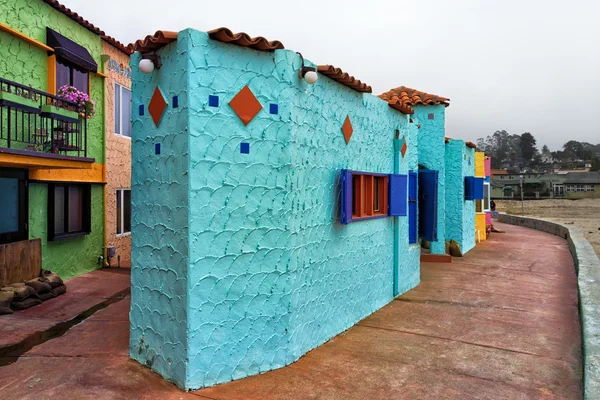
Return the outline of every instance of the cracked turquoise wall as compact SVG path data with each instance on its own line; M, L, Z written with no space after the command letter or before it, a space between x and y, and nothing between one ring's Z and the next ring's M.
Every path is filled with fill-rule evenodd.
M418 163L428 169L439 171L438 180L438 188L437 241L431 243L431 254L445 254L445 206L445 163L444 159L445 147L445 105L418 105L413 107L415 111L414 115L415 123L420 123L420 128L418 131ZM429 114L433 114L433 119L429 119Z
M446 241L454 240L459 244L463 254L472 249L475 245L475 202L471 200L465 200L465 192L464 187L465 177L474 175L475 168L474 149L470 148L466 146L464 140L450 140L445 146L445 163L446 169L445 176L446 186L445 203Z
M165 65L150 76L133 69L133 110L132 181L133 199L132 260L131 357L151 367L166 378L187 389L210 386L285 366L349 327L393 299L394 218L382 218L343 225L339 224L339 171L343 168L372 172L394 173L393 142L396 128L408 143L408 150L400 165L402 174L417 169L417 123L409 124L408 118L371 94L360 94L321 75L316 85L308 85L297 76L301 58L291 51L262 52L209 40L206 33L186 29L179 33L178 41L158 51ZM419 247L408 246L408 217L400 217L400 293L419 284ZM227 103L247 84L264 109L245 127ZM168 107L157 130L149 115L137 116L138 104L147 104L157 84L170 104L173 95L179 95L179 109ZM348 114L355 130L348 146L340 129ZM219 95L219 107L208 106L208 95ZM250 154L240 154L240 142L250 143ZM279 105L278 115L268 113L271 102ZM154 155L154 143L162 142L161 155ZM140 59L136 54L130 62L135 66Z

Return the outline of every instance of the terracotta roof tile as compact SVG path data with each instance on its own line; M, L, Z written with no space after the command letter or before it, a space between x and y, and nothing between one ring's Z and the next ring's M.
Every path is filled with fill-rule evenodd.
M229 28L222 27L207 32L211 39L220 41L226 43L230 43L263 51L272 51L280 49L284 49L284 45L279 41L269 41L263 37L251 37L247 34L243 32L237 33L234 34Z
M365 83L364 83L345 72L340 69L330 65L318 65L318 72L358 92L365 93L372 93L372 88Z
M147 35L143 40L138 40L134 43L128 45L127 48L132 52L138 51L142 53L150 52L155 51L167 44L177 40L178 34L177 32L163 31L158 31L153 35Z
M477 148L476 144L473 144L475 143L468 141L470 142L465 142L465 145L470 148L475 149Z
M436 105L443 104L447 107L449 104L449 99L447 98L427 93L403 86L401 86L384 93L378 96L383 100L387 101L390 106L406 114L414 114L413 106L421 104L424 105Z
M87 20L80 16L75 12L55 0L44 0L44 2L73 20L90 31L100 36L102 40L103 40L112 45L121 51L127 54L131 54L127 47L115 39L105 34L105 32L100 29Z

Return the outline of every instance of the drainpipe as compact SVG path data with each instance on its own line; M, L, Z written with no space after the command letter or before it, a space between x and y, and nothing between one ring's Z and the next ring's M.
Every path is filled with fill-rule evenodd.
M394 250L393 287L393 297L396 297L399 293L399 284L398 280L399 264L399 255L400 233L400 224L399 217L395 216L394 219ZM397 128L394 141L394 174L400 174L400 156L401 146L399 136L399 131Z

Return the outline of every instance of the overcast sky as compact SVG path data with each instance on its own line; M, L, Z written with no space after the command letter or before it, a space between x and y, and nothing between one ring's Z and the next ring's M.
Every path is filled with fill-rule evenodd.
M600 144L600 0L427 0L339 0L335 1L209 0L60 0L66 5L112 36L126 44L158 30L178 31L188 27L204 31L223 26L232 30L283 42L286 48L302 52L305 57L318 64L332 64L372 86L375 94L402 85L451 98L451 104L447 111L447 136L473 140L503 129L512 134L531 132L537 139L539 148L546 143L554 151L570 139Z

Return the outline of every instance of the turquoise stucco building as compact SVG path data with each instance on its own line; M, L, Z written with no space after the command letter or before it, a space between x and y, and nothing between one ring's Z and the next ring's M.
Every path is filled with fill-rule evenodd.
M405 88L397 92L411 92L409 100L372 96L370 87L332 66L314 66L293 51L285 50L280 42L251 37L221 28L207 33L189 29L176 33L160 31L135 43L131 64L133 73L132 160L132 275L130 356L186 390L205 387L284 367L420 283L419 219L430 209L418 207L420 168L438 169L434 222L442 244L434 243L431 249L443 253L445 210L444 114L448 99ZM311 84L298 73L305 67L318 70L318 82ZM155 69L143 74L139 66L151 62Z
M447 139L445 146L445 157L446 173L445 178L446 186L452 190L445 190L445 206L446 241L454 240L458 243L463 254L475 247L475 200L465 190L470 186L467 182L473 179L475 172L475 146L462 140L456 139Z

